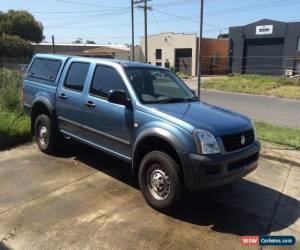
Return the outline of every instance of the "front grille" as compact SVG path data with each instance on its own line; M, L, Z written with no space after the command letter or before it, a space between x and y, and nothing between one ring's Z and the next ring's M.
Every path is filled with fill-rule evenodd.
M228 171L231 171L239 169L254 162L258 160L258 155L259 157L258 153L257 153L253 155L241 160L233 162L228 164Z
M226 152L230 152L241 149L253 143L254 141L254 132L251 128L251 130L246 131L230 135L222 136L223 144L226 151ZM242 142L242 137L243 135L245 139L245 143L243 145Z

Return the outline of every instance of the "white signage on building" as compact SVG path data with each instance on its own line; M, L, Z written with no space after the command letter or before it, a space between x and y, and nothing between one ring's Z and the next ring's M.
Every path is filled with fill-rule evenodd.
M286 69L285 72L285 76L293 76L293 70L291 69Z
M256 26L256 35L268 35L273 34L273 25L265 25L261 26Z

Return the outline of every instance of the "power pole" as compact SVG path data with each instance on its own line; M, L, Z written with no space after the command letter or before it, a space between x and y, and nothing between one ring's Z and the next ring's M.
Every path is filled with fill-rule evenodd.
M148 63L148 34L147 26L148 28L147 21L147 11L152 9L150 8L152 7L148 7L147 2L152 0L135 0L134 3L135 4L142 4L143 2L143 5L139 5L136 7L141 8L145 9L144 10L144 27L145 33L144 37L145 41L145 62Z
M54 55L55 53L55 46L54 35L52 35L52 49Z
M203 29L203 20L204 4L204 0L199 0L201 1L200 8L200 32L199 37L198 54L198 97L200 100L201 79L202 61L202 51L201 44L202 46Z
M132 47L131 45L132 49L132 61L135 61L135 46L134 37L135 39L134 34L134 0L131 0L131 20L132 28L131 26L132 30Z
M144 0L144 22L145 38L145 62L148 63L148 37L147 32L148 34L147 27L147 1L149 0Z

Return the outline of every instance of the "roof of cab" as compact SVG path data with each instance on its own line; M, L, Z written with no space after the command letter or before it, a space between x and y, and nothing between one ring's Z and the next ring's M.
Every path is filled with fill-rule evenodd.
M124 60L112 59L103 58L89 57L84 57L68 55L56 54L36 54L35 57L45 58L50 59L61 59L65 60L70 58L74 58L83 59L86 61L95 62L107 61L114 62L123 66L124 67L135 67L152 68L161 69L162 67L144 63L128 61Z

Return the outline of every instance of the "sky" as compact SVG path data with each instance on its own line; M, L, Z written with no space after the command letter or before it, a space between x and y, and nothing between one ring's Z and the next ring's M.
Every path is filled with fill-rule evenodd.
M55 35L55 43L69 43L74 41L78 38L82 38L83 41L92 40L100 44L131 44L131 25L130 0L0 0L0 10L5 12L9 9L21 10L26 10L32 13L38 21L42 22L44 29L45 41L51 41L51 35ZM286 22L295 21L300 21L300 0L205 0L204 5L204 37L216 37L220 33L227 33L230 26L235 26L244 25L262 19L273 19ZM148 35L164 32L195 33L199 31L200 0L148 0L148 5L151 9L148 12ZM140 38L144 33L144 28L143 23L144 19L143 10L140 8L135 8L135 36L136 44L140 43Z

